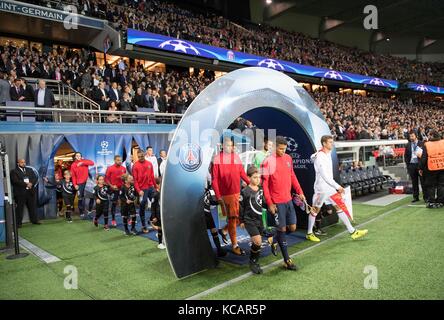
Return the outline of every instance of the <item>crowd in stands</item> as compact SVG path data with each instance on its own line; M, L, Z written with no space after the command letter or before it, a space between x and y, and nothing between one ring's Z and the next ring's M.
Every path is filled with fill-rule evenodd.
M158 72L147 71L142 65L129 66L122 58L113 65L98 66L94 52L85 49L55 48L50 52L41 52L35 47L18 47L9 44L0 48L0 72L5 76L3 81L9 81L10 100L35 101L35 93L32 87L22 78L27 77L61 80L80 92L90 97L99 104L102 110L119 111L136 111L140 108L150 108L157 112L183 113L199 93L214 80L214 73L207 71L199 74L197 68L195 74L188 71L181 73L176 71ZM430 130L434 129L444 133L444 110L439 102L425 102L377 97L316 91L311 94L325 116L335 140L377 139L398 139L407 138L409 130L417 131L420 139L425 139ZM110 114L104 121L111 122L119 122L119 118ZM18 96L15 92L22 92Z
M214 80L214 72L206 71L201 74L196 68L194 73L173 71L163 72L153 72L146 69L141 65L129 66L122 58L113 65L98 66L94 52L85 49L75 50L68 48L56 48L49 52L41 52L35 47L30 48L26 47L17 48L11 44L0 46L0 72L5 75L11 86L15 85L16 79L26 90L25 77L60 80L97 102L102 110L136 111L140 108L150 108L157 112L183 113L201 90ZM34 101L33 95L26 95L26 101ZM111 122L117 121L117 117L110 117ZM13 96L10 100L19 100Z
M398 98L394 99L379 97L364 96L329 92L329 93L317 91L311 94L324 115L333 135L336 140L381 139L407 139L410 131L417 131L419 140L425 140L429 132L434 129L440 132L444 132L444 110L442 102L434 102L404 101Z
M33 0L24 2L31 2L46 6L62 7L62 2L77 5L79 13L108 20L115 29L124 32L129 28L167 35L173 37L268 57L314 66L395 80L402 82L413 82L432 85L444 86L444 63L423 63L389 55L374 54L355 48L347 47L331 42L313 38L301 33L288 31L263 24L259 25L248 25L241 26L213 13L191 11L171 2L154 0L119 0L115 1L105 0L65 0L61 1L47 0Z

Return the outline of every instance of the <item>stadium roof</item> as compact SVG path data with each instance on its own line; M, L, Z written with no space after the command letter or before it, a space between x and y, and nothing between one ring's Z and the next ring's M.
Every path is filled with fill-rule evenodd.
M383 32L388 35L392 34L434 39L444 39L444 1L438 0L375 0L371 1L365 0L274 0L264 11L264 20L266 21L290 12L320 17L325 17L345 22L334 28L340 28L341 26L362 27L364 17L363 8L367 5L371 4L376 6L378 10L378 17L379 31Z

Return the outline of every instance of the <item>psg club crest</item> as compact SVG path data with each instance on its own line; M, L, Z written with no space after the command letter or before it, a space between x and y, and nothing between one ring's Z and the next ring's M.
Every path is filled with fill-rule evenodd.
M190 172L195 171L199 168L202 162L202 153L201 149L198 145L191 143L189 143L182 146L179 151L179 162L183 169Z

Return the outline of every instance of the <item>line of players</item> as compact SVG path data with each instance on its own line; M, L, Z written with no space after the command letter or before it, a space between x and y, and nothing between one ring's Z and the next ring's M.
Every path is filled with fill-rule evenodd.
M252 165L248 169L246 175L240 157L235 153L232 137L224 137L222 151L213 158L204 199L207 228L211 230L213 241L217 249L218 256L224 256L228 253L220 247L219 233L224 243L228 244L227 233L231 239L232 253L236 255L246 254L237 243L236 232L237 225L246 229L251 239L250 258L250 270L257 275L263 272L258 262L262 245L262 236L267 237L272 252L276 257L278 244L284 260L284 267L289 270L294 270L298 269L288 254L286 234L296 230L296 215L293 203L292 189L295 191L299 200L306 203L305 196L293 169L293 161L290 155L286 154L287 140L280 135L276 139L276 146L272 153L273 145L271 141L264 141L264 150L256 155ZM334 181L331 154L333 147L333 137L324 135L321 139L322 149L311 156L316 174L313 200L308 221L307 239L316 242L321 241L313 234L313 228L318 214L324 204L331 205L335 208L339 218L345 225L353 240L363 237L369 231L355 229L343 211L329 200L330 196L337 192L344 193L344 188ZM227 224L222 230L217 230L211 213L211 205L220 205L223 215L227 217ZM273 232L267 232L265 220L266 215L270 216L274 226ZM240 191L242 179L244 188Z
M136 210L136 203L139 199L139 215L143 233L149 233L145 216L145 211L148 200L151 201L151 215L149 220L153 229L157 231L158 249L165 249L162 239L162 232L160 214L160 192L161 184L159 179L155 177L154 171L155 169L151 161L146 160L143 150L137 150L138 159L132 167L132 175L128 174L122 163L122 158L118 154L114 158L114 164L107 168L105 176L97 175L94 191L94 198L96 205L96 213L92 223L98 228L98 222L103 214L104 220L104 230L109 230L109 212L111 207L111 227L116 227L116 208L120 200L121 215L123 222L125 235L137 235L136 224L137 219ZM76 152L70 170L64 170L62 179L56 175L54 183L45 178L46 185L56 187L62 195L66 208L65 214L67 222L71 224L75 198L78 194L78 206L81 217L85 217L84 201L85 197L85 188L88 177L88 167L94 165L94 161L83 159L81 153Z

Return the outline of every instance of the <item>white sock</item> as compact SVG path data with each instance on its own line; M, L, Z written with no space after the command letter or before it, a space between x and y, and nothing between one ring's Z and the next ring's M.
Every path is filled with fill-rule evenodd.
M353 233L355 230L355 229L351 224L351 223L346 215L343 211L338 211L337 214L340 220L343 222L347 229L349 233Z
M309 234L313 233L313 225L314 227L316 217L310 214L309 213L308 224L307 234Z

